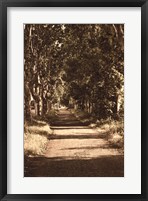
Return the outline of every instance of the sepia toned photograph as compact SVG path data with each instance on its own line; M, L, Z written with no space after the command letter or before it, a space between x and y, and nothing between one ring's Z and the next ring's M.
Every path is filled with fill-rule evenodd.
M24 24L24 177L124 177L124 24Z

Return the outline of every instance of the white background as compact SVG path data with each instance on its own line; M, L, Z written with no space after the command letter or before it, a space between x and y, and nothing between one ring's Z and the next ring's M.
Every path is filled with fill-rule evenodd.
M8 194L140 194L141 192L141 9L139 8L8 8L8 91L8 155ZM125 176L121 178L105 178L101 177L83 178L54 178L50 177L44 178L24 178L23 173L23 95L23 23L88 23L125 23L125 127L124 131L125 135L125 168L124 170Z

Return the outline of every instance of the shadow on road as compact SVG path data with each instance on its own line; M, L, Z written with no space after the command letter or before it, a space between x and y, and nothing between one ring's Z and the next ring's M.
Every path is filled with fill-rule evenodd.
M58 134L54 135L50 135L49 140L54 140L59 139L63 140L61 139L100 139L101 137L102 136L94 135L93 135L85 133L86 134L80 135L81 134L77 135L63 135L65 134L57 135Z
M26 157L25 162L25 177L123 177L124 175L124 164L123 155L117 155L115 156L101 156L96 158L92 158L84 159L83 158L79 159L74 159L66 157L59 157L47 158L43 156L34 157L27 159Z
M120 153L117 149L111 147L109 143L105 139L107 134L101 132L99 133L95 130L89 127L85 124L81 122L71 113L68 111L64 110L59 112L58 116L55 122L52 123L51 127L53 130L53 134L49 134L42 131L37 133L40 135L44 135L48 138L49 142L47 146L46 152L41 156L36 156L31 153L25 156L25 167L24 176L27 177L124 177L124 155Z

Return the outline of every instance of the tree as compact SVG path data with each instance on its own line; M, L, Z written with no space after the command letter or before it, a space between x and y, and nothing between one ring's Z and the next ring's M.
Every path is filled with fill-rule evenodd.
M124 107L119 107L119 99L121 103L124 91L123 89L124 79L124 25L119 24L113 25L115 24L90 24L78 25L74 24L44 25L29 24L25 26L24 34L25 54L25 63L24 67L25 81L25 98L25 102L28 107L32 96L35 99L37 115L43 115L50 111L49 105L56 103L60 103L61 101L67 104L69 100L73 100L73 104L78 108L94 114L100 118L105 118L108 116L115 116L119 113L119 109ZM25 106L26 114L30 111ZM28 92L30 96L27 95Z

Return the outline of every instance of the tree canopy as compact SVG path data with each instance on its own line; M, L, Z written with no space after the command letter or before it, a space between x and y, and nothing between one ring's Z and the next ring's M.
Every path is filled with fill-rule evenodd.
M30 110L31 101L35 102L37 115L43 115L50 112L52 105L57 104L64 104L68 106L73 106L94 114L99 118L105 118L109 116L115 117L115 116L123 114L124 76L124 25L120 24L26 24L24 28L24 83L25 93L24 98L25 106L25 119L30 118L31 113Z

